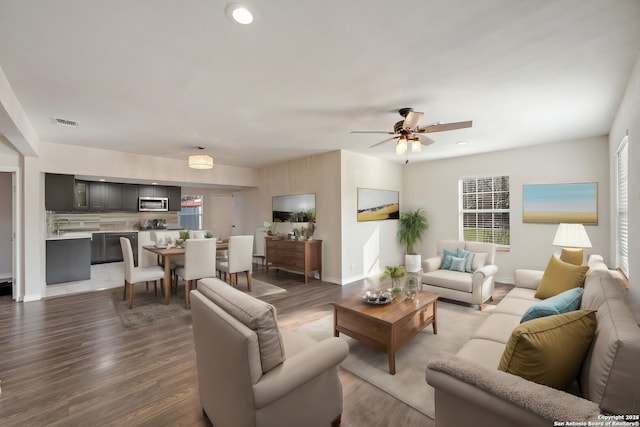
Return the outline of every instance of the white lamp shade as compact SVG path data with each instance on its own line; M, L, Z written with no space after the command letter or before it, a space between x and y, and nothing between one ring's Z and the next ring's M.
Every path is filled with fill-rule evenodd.
M403 135L398 141L396 145L396 155L400 155L404 154L407 150L407 140Z
M591 248L592 246L585 229L582 224L572 224L560 223L555 236L552 245L561 247L578 248Z
M199 169L209 169L213 168L213 158L208 155L190 155L188 159L189 165L190 168Z

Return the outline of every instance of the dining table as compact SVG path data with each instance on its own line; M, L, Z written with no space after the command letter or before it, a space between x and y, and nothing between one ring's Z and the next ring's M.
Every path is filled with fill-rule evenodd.
M185 255L185 248L182 246L167 246L145 245L143 248L163 258L164 268L164 278L163 283L164 301L168 306L170 299L171 269L171 260L177 257ZM228 248L228 242L216 242L216 251L227 250Z

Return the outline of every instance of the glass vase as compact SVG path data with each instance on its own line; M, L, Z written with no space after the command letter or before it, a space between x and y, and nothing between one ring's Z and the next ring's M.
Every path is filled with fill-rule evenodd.
M409 299L413 300L416 296L417 292L420 290L421 284L421 271L416 272L411 272L407 273L407 278L405 282L404 289L405 296Z

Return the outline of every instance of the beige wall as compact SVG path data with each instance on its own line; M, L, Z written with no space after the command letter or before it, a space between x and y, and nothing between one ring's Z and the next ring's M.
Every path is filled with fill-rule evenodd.
M423 258L435 255L438 241L444 239L458 239L458 180L465 176L502 174L510 176L511 248L508 252L499 252L495 258L499 269L497 276L502 281L512 281L515 268L545 269L550 256L558 249L551 245L558 224L534 224L522 222L522 187L526 184L598 182L598 202L599 222L597 226L586 226L593 248L584 252L603 254L607 263L611 260L608 235L610 219L609 204L609 167L607 159L607 137L600 137L541 145L471 156L408 165L404 177L404 197L427 210L430 227L421 247Z
M636 318L640 320L640 285L638 269L640 269L640 212L640 162L640 54L639 54L632 74L610 132L609 139L609 151L612 194L610 198L611 224L610 228L611 242L611 253L615 255L615 211L616 207L615 200L615 168L614 163L615 153L624 136L628 134L629 142L629 234L630 238L629 257L630 272L629 285L629 293L630 299L635 309Z
M316 193L316 214L317 228L313 238L323 240L323 280L340 283L341 271L340 192L340 152L335 151L286 162L260 170L260 185L255 189L244 189L239 193L234 215L238 217L237 225L242 233L253 234L256 228L262 225L264 221L270 221L272 216L272 197L279 195Z

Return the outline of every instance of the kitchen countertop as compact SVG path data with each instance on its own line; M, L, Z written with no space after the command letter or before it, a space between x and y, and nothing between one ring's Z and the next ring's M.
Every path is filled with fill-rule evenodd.
M171 231L168 229L157 229L135 230L130 230L98 230L76 231L63 231L59 234L52 233L47 236L46 240L58 240L75 239L92 238L92 233L137 233L141 231Z

